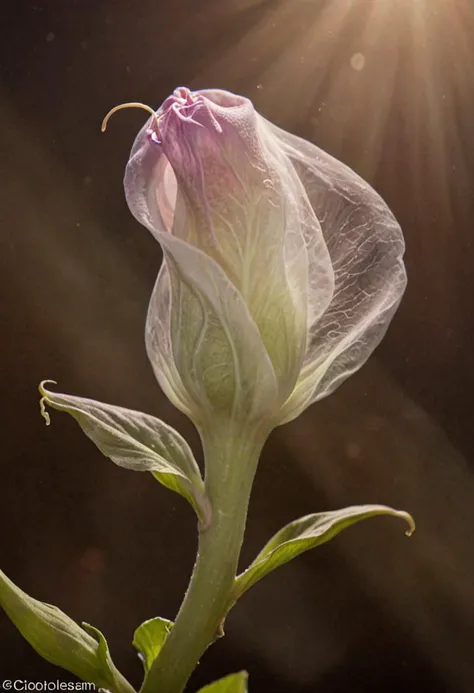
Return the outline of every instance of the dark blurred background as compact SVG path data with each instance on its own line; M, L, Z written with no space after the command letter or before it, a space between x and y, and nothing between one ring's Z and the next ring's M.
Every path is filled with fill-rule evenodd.
M251 693L398 693L402 691L464 693L474 692L474 432L474 269L473 225L474 203L474 5L471 0L187 0L17 1L2 9L0 50L1 406L2 446L0 486L1 568L30 595L59 606L76 620L92 623L107 635L115 663L138 686L142 668L130 643L135 626L155 614L173 619L189 578L196 547L195 521L188 504L146 475L122 470L103 458L70 418L53 411L50 429L40 417L36 387L41 378L55 378L61 390L152 413L182 431L200 456L197 434L161 393L146 359L143 334L147 304L161 260L159 246L127 212L121 177L133 139L147 116L138 110L115 115L105 135L100 134L101 117L114 105L135 99L157 107L176 86L224 88L250 97L263 116L312 141L355 169L381 193L403 226L407 245L408 290L386 338L368 364L328 399L312 407L296 421L275 431L265 449L254 491L242 566L249 562L273 532L285 522L310 512L366 502L386 503L413 512L419 529L407 540L402 522L385 518L364 523L274 573L250 591L229 617L225 636L204 656L188 690L236 670L249 669ZM0 678L73 679L68 674L41 661L2 612L0 616Z

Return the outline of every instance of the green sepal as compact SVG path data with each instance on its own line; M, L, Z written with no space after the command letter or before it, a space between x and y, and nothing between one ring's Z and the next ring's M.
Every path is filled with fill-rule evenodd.
M204 491L204 485L199 468L189 446L183 437L169 425L154 417L140 412L79 397L48 391L44 385L55 381L43 381L38 388L42 397L40 402L41 412L48 426L51 420L44 404L72 415L87 436L94 442L101 452L119 466L136 471L148 471L163 485L185 497L191 504L195 510L202 526L206 527L210 519L210 506Z
M141 656L146 674L147 674L158 655L173 625L173 622L163 618L157 617L144 622L134 631L133 644Z
M106 640L100 631L85 624L83 628L56 607L34 599L21 590L0 570L0 605L23 636L37 652L47 661L69 671L84 681L95 684L96 688L103 688L116 693L134 693L134 689L115 667L110 656Z
M304 552L328 542L345 529L362 520L381 515L389 515L403 519L408 523L409 528L406 532L407 536L411 536L415 529L415 524L411 514L381 505L364 505L350 507L335 511L312 514L301 518L286 525L272 537L249 567L236 578L229 605L229 610L241 596L245 592L258 581L275 569L291 560Z
M199 690L198 693L248 693L248 689L247 684L248 676L247 672L243 671L238 673L230 675L211 684L207 685Z

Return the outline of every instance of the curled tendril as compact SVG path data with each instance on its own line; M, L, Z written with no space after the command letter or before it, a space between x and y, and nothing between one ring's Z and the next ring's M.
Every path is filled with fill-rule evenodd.
M105 132L107 125L108 121L113 114L119 110L127 108L140 108L147 111L154 117L156 125L157 127L159 124L159 117L153 109L147 105L139 102L129 102L115 106L111 109L104 118L102 122L101 129L102 132Z

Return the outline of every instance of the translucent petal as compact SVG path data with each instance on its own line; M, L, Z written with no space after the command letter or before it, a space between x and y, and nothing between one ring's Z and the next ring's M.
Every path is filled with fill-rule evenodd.
M177 370L173 355L171 336L171 320L170 316L171 304L171 289L168 268L165 260L160 269L150 301L148 309L145 332L145 341L148 357L159 384L170 401L181 411L191 418L191 410L188 393Z
M333 296L334 286L334 275L331 260L320 224L300 178L279 137L275 136L274 126L262 117L258 116L260 139L264 147L272 152L273 164L278 171L280 196L277 203L285 220L284 233L284 265L289 288L297 305L304 302L308 330L327 308Z
M362 366L383 337L403 294L406 284L406 275L403 263L404 242L400 227L387 206L377 193L352 170L315 146L268 123L283 150L292 161L321 227L334 272L334 294L328 308L309 326L309 336L303 369L295 390L286 403L284 409L284 422L294 418L311 403L328 395L352 373ZM318 275L310 270L310 297L318 294Z
M177 190L177 181L169 162L163 154L161 148L150 141L147 134L151 123L151 118L143 127L137 136L132 148L125 172L124 182L126 197L130 210L137 220L147 228L159 240L155 231L170 231L173 224ZM149 183L154 182L153 188Z

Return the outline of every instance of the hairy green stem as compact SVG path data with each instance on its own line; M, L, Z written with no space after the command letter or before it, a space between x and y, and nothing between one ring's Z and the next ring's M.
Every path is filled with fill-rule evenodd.
M244 439L228 433L224 436L202 437L206 462L206 491L212 506L212 520L210 526L200 533L197 558L189 586L174 625L146 678L140 693L182 693L189 678L208 646L219 636L227 610L230 594L236 574L245 528L249 498L259 456L264 440L263 436Z

